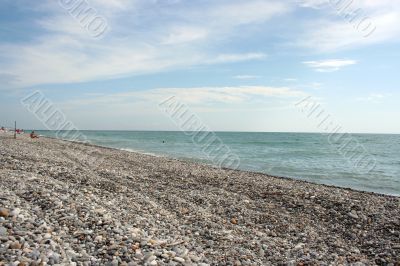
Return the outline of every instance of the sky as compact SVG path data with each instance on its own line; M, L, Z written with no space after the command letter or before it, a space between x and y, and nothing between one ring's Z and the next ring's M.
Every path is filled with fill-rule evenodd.
M26 96L38 91L52 102L55 107L80 130L181 130L170 117L158 107L161 102L173 96L199 117L208 128L217 131L308 132L321 132L315 120L299 110L297 103L311 96L334 121L349 133L400 133L400 97L398 71L400 67L400 1L384 0L192 0L47 0L40 1L20 0L2 0L0 4L0 125L11 127L16 119L19 127L30 129L46 129L46 123L21 103Z

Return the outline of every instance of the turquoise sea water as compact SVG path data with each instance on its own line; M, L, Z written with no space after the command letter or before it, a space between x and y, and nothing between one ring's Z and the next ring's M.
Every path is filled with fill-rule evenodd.
M327 134L285 133L264 133L218 132L215 134L221 139L223 143L231 149L231 153L236 154L240 159L239 169L265 173L273 175L305 180L313 182L393 195L400 195L400 135L390 135L356 134L351 136L352 141L356 143L358 151L367 154L369 159L373 158L374 167L362 168L342 152L358 152L350 149L343 151L343 143L332 143ZM81 131L90 142L97 145L187 160L191 160L211 164L216 163L207 156L207 152L202 151L202 146L194 144L191 137L180 132L132 131ZM49 131L37 131L42 135L55 137L55 132Z

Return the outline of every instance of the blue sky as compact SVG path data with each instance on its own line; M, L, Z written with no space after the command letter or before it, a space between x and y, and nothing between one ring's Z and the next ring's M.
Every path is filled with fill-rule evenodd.
M400 2L385 0L290 0L284 1L262 0L150 0L61 0L53 1L3 0L0 5L0 124L10 127L15 119L21 127L41 129L46 127L20 104L21 98L39 89L80 129L163 130L180 130L158 107L159 102L171 96L177 96L213 130L234 131L271 131L318 132L314 122L299 111L294 104L308 95L315 97L340 125L349 132L374 133L400 133L400 124L396 121L400 115L399 102L400 98L398 72L400 68ZM87 26L96 16L99 23L98 32ZM84 20L84 11L90 9L91 13Z

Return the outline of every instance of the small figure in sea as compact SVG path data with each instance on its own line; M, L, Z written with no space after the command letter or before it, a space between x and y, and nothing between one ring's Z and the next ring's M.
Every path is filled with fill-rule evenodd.
M165 143L165 140L163 140L162 143Z
M35 134L35 131L32 131L30 134L30 138L32 138L30 139L39 138L38 135Z

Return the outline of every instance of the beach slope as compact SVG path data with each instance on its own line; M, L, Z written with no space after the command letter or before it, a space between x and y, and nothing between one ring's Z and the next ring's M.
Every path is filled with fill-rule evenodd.
M43 265L47 264L82 265L317 265L325 264L360 265L400 265L400 198L331 187L255 173L217 169L205 165L46 138L32 140L20 135L16 141L9 134L1 133L0 141L0 265L18 262L12 265Z

